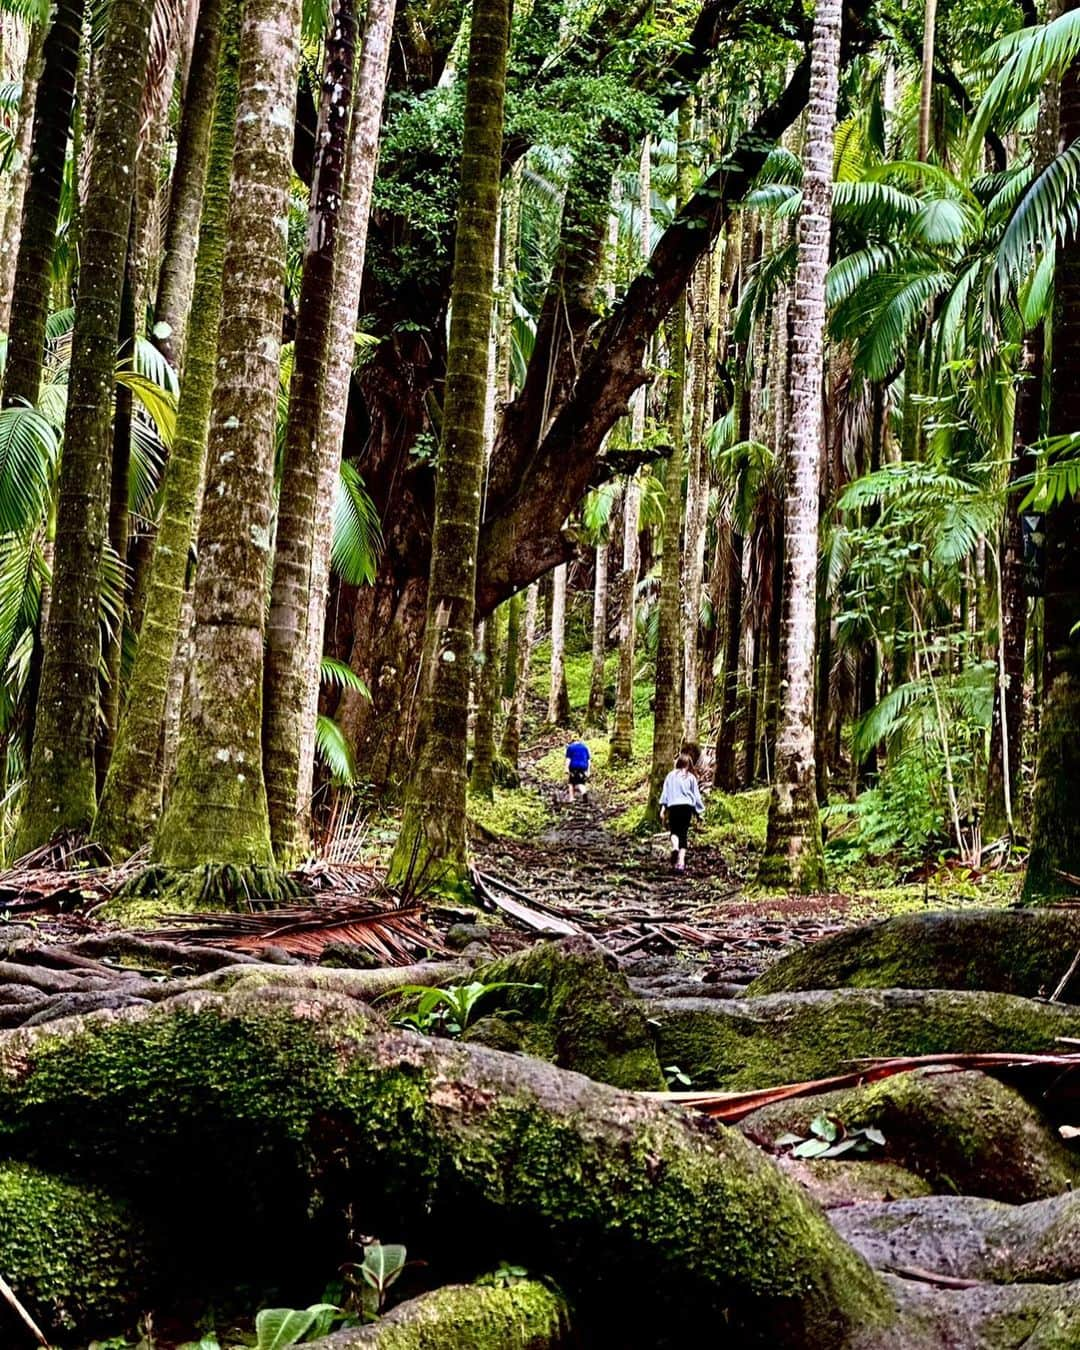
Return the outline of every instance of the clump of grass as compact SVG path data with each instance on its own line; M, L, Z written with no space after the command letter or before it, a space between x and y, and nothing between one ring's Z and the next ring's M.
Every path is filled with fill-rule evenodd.
M491 801L475 796L469 798L469 817L485 829L498 836L527 840L544 832L552 824L552 815L546 802L538 792L529 788L505 789L496 787Z

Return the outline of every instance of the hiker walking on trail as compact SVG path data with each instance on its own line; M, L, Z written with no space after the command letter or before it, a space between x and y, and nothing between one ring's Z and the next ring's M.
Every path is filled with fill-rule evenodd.
M587 744L576 738L567 746L566 755L567 774L569 795L568 799L572 804L578 792L583 798L588 792L587 782L590 768L591 756Z
M690 754L682 751L676 759L675 767L666 777L660 797L660 804L670 837L672 865L677 873L684 873L688 837L691 821L695 814L701 817L705 809L694 768L694 761Z

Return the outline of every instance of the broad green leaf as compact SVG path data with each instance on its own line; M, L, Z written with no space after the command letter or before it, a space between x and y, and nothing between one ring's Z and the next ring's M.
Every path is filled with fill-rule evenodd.
M315 1322L315 1314L307 1309L264 1309L256 1315L256 1350L285 1350L300 1343L308 1334Z

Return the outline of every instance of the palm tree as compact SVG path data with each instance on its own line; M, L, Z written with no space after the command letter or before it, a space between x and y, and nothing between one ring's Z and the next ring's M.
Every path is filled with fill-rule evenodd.
M41 71L46 24L40 17L30 21L22 73L16 129L13 151L19 159L11 179L9 196L2 218L2 236L0 240L0 333L8 333L25 193L29 177L37 87Z
M146 75L153 0L113 0L102 61L111 74L108 98L101 99L82 230L81 263L58 498L54 581L28 781L16 839L16 853L26 853L67 832L85 833L92 823L96 802L95 748L98 719L98 670L101 653L98 598L105 543L112 427L112 393L140 121L140 106ZM24 229L30 229L30 217L24 213Z
M281 894L285 888L274 867L262 759L262 700L265 593L269 556L280 349L286 265L286 231L299 54L300 3L248 0L241 29L236 130L214 393L207 448L207 476L200 524L189 691L174 781L154 839L149 886L205 895L212 886L221 900L236 900L239 893Z
M839 74L842 7L838 0L821 0L814 19L801 207L798 224L795 319L791 357L792 410L786 474L787 489L784 523L785 575L780 661L782 699L777 737L775 776L770 803L767 844L760 875L764 881L806 891L819 887L824 873L816 787L814 727L814 668L817 598L819 468L822 455L823 346L833 184L833 160Z
M240 0L227 0L214 43L218 50L213 120L207 158L194 286L188 326L189 341L175 434L164 478L159 524L149 574L143 618L112 759L101 796L92 833L114 858L132 853L151 836L160 814L165 767L163 743L166 711L184 613L191 544L197 530L214 384L236 116Z
M519 762L520 740L525 705L529 689L529 672L537 618L539 587L534 582L526 592L518 632L515 656L514 685L503 733L501 748L501 756L506 765L516 774Z
M565 641L567 586L567 564L559 564L552 573L552 585L549 615L550 639L550 672L548 706L548 722L553 726L564 726L569 720L570 710L565 668Z
M467 723L475 600L476 564L484 454L489 341L491 327L509 25L509 0L474 0L465 105L460 194L451 297L451 319L443 426L440 447L422 679L423 691L418 753L408 788L404 818L391 864L390 877L400 880L444 878L454 884L464 880L466 864L465 814Z

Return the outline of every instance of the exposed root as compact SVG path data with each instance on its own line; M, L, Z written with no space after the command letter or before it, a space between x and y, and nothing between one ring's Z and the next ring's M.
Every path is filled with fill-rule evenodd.
M208 864L194 869L186 870L151 864L126 883L117 896L118 901L150 900L171 911L188 911L200 909L260 910L295 900L305 894L301 886L291 875L269 867Z

